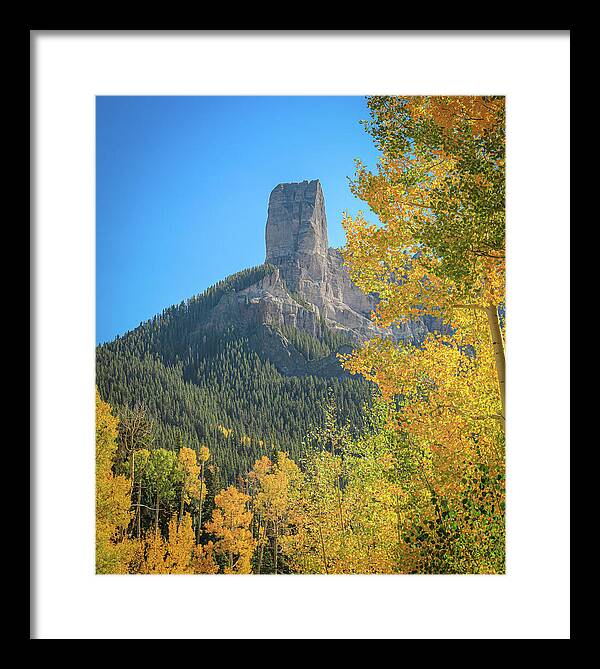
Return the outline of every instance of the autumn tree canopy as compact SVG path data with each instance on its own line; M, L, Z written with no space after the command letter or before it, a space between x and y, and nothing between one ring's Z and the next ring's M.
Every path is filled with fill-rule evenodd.
M487 325L501 405L498 415L504 416L505 371L503 335L499 312L505 303L505 143L504 97L424 97L402 98L385 96L368 98L372 120L365 125L382 153L376 172L371 172L359 160L352 190L379 218L379 224L368 223L363 215L343 217L348 242L343 252L352 278L365 292L376 292L381 299L374 316L377 322L385 327L427 314L441 318L450 326L463 326L482 318Z

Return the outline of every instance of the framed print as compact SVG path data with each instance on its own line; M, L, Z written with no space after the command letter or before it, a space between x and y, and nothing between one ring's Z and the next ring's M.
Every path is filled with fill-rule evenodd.
M261 31L32 31L35 192L33 196L35 387L33 526L34 602L32 638L569 638L568 340L542 336L541 317L568 303L569 35L567 31ZM131 620L131 601L140 610L177 610L179 615ZM562 280L552 280L559 261Z

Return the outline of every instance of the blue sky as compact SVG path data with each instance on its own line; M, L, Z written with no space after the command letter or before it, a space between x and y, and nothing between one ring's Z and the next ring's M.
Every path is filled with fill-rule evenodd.
M378 156L370 138L358 121L369 117L364 97L97 97L96 104L97 342L109 341L164 309L197 293L234 272L264 262L264 236L269 193L278 183L320 178L325 196L330 246L343 246L342 212L364 210L366 205L351 195L346 177L352 176L356 157L373 167Z

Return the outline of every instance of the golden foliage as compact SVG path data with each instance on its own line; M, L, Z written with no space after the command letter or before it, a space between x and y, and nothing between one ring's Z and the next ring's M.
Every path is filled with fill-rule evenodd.
M384 328L424 316L435 316L446 324L445 334L429 336L421 352L380 340L368 342L363 349L344 359L347 368L376 382L386 398L400 393L409 373L423 375L418 383L437 385L437 394L455 413L479 416L504 416L504 346L493 328L500 329L498 310L505 301L504 210L504 99L491 97L370 98L373 120L370 128L383 152L376 175L358 163L353 192L367 203L380 219L380 225L370 224L361 216L343 218L348 240L343 254L353 280L365 291L378 293L380 300L373 319ZM495 389L500 405L491 396Z
M177 472L181 482L181 509L180 514L183 515L185 504L189 504L194 499L199 499L201 495L200 484L199 478L201 469L197 462L196 452L192 449L187 447L182 447L177 454Z
M219 567L215 559L214 552L214 545L211 540L204 545L198 545L194 550L193 565L194 573L199 574L215 574L219 572Z
M259 555L257 568L260 573L262 567L264 548L272 542L274 572L278 572L280 561L280 551L285 552L285 541L299 523L299 500L302 488L303 476L298 466L283 452L277 452L275 464L266 455L257 460L248 478L253 491L253 508L258 522L257 533L258 537Z
M402 511L409 524L398 521L398 548L403 571L497 572L504 570L504 331L498 309L505 301L504 215L504 98L431 98L384 98L370 99L373 120L370 129L383 153L375 175L358 162L353 190L379 217L380 225L369 224L362 216L343 218L348 240L344 255L353 279L364 291L378 293L381 300L373 319L384 328L426 315L436 317L445 324L437 333L429 334L421 346L397 344L386 338L375 338L342 359L345 368L374 382L387 402L401 400L401 411L391 413L388 427L402 434L415 473L411 480L394 481L398 502L409 501L409 508ZM393 471L397 463L393 452L383 455Z
M226 427L222 425L218 425L217 428L223 435L225 438L229 438L231 435L233 431L231 428L226 428Z
M187 574L218 573L218 567L213 556L214 552L212 541L204 546L196 545L190 514L186 513L180 522L175 514L170 518L168 529L168 541L164 540L160 534L149 533L144 544L145 559L139 569L140 573L153 574Z
M252 514L247 507L250 497L240 492L235 487L231 486L215 495L215 508L212 514L212 519L206 526L206 531L217 538L213 548L214 554L225 558L224 573L251 573L251 560L255 545L250 526L252 519Z
M430 97L400 98L370 98L373 121L369 127L383 152L376 173L371 173L359 160L352 188L355 195L366 202L379 218L380 225L369 224L362 215L343 217L348 242L343 252L353 280L366 292L377 292L382 300L375 316L383 326L426 313L452 318L452 310L469 305L497 305L503 302L505 266L504 249L505 210L504 199L504 99L477 97Z
M96 390L96 573L126 573L135 548L125 535L132 516L130 511L131 501L131 482L123 476L114 476L112 469L117 447L116 441L118 428L118 420L112 413L110 405L101 400L98 390Z

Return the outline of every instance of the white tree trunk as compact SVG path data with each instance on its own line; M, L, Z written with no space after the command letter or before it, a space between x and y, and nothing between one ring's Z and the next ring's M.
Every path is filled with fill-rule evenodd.
M485 308L495 360L495 365L497 374L499 390L502 406L502 414L504 419L506 414L505 409L505 357L504 344L500 327L497 306L493 305Z

